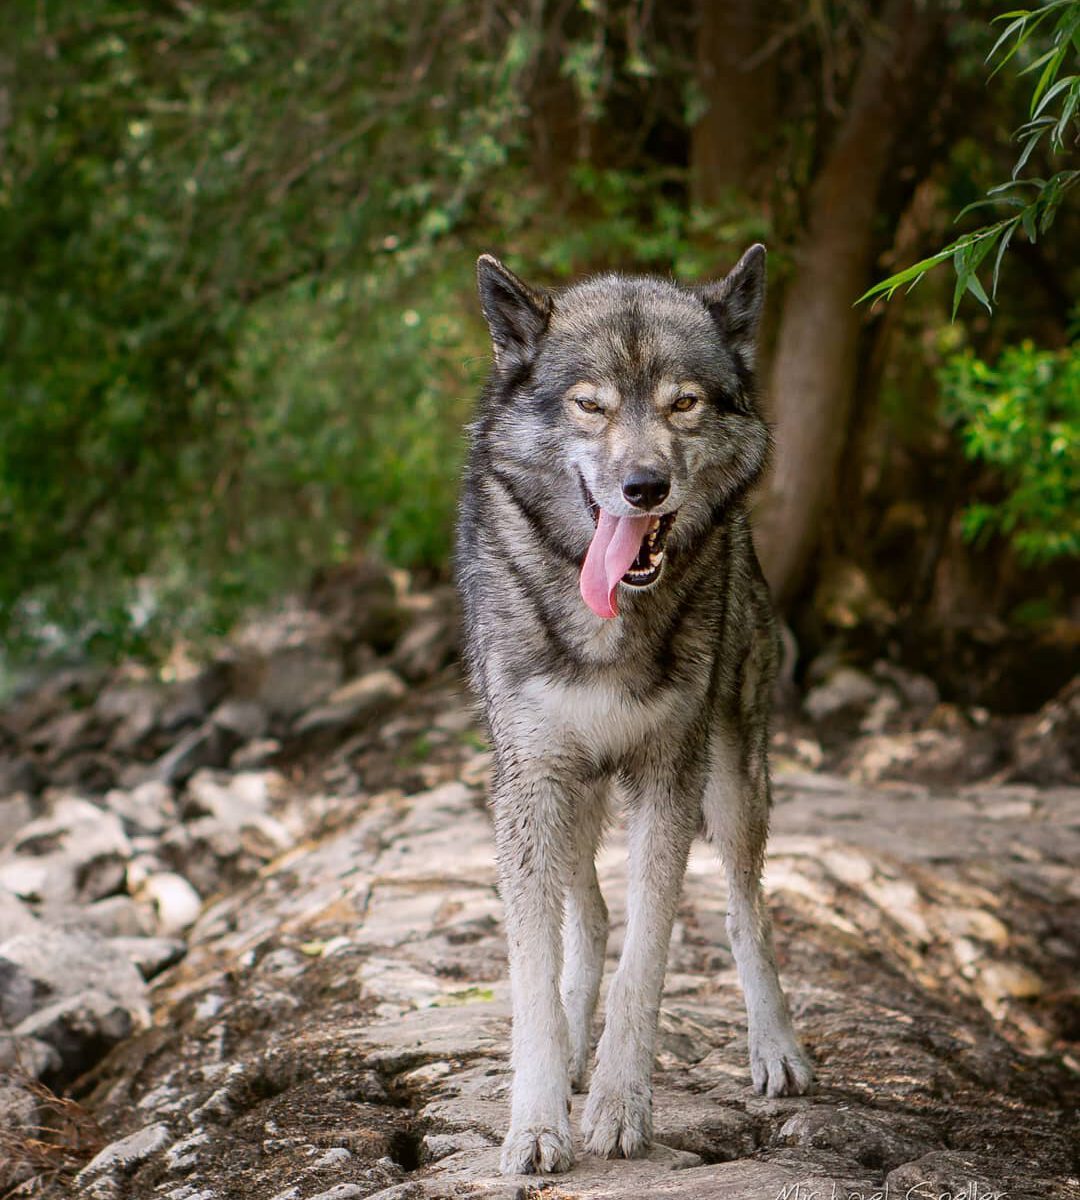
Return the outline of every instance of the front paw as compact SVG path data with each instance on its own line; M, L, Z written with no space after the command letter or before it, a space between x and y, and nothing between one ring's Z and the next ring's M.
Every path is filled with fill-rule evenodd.
M756 1093L774 1097L802 1095L813 1091L815 1086L815 1073L809 1058L798 1042L793 1032L789 1030L752 1035L750 1039L750 1061L753 1086Z
M501 1172L506 1175L549 1173L558 1173L568 1171L574 1162L570 1131L568 1122L561 1122L558 1126L530 1125L518 1127L513 1125L503 1143L500 1166Z
M628 1086L608 1086L601 1080L594 1078L583 1116L586 1151L599 1156L635 1158L647 1153L652 1141L652 1113L651 1090L648 1085Z

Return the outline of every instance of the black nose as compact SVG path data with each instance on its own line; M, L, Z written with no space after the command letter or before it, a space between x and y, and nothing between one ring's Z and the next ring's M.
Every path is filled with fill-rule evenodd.
M670 481L657 473L646 470L632 471L622 484L623 497L631 504L642 509L651 509L662 503L670 492Z

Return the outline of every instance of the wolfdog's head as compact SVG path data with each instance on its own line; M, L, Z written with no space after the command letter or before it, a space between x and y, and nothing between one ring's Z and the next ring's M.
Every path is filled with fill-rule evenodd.
M689 288L661 278L600 275L555 292L530 287L489 254L478 261L479 291L493 342L495 365L484 426L499 455L549 479L552 491L572 495L595 524L581 573L581 593L589 607L603 618L617 615L617 586L644 588L657 583L664 569L665 549L687 548L704 535L722 509L759 477L765 461L769 434L755 404L754 369L756 334L765 291L765 249L755 244L723 280Z

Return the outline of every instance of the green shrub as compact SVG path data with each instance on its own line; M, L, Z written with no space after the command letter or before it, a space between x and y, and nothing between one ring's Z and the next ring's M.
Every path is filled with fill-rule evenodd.
M1028 341L1006 349L993 367L969 352L950 358L938 374L945 414L956 426L967 457L987 465L997 474L1005 494L998 503L972 503L963 513L964 536L976 542L996 533L1006 537L1023 563L1033 565L1080 556L1080 342L1058 351L1040 350Z

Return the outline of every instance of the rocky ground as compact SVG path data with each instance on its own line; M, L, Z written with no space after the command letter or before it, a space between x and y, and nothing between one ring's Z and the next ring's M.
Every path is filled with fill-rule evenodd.
M942 703L931 681L890 664L814 663L798 710L782 720L774 741L776 800L768 877L782 969L798 1025L818 1065L821 1085L814 1097L764 1101L750 1091L742 1005L724 928L723 876L708 846L695 847L669 962L655 1094L657 1149L645 1162L603 1162L583 1157L568 1177L508 1180L496 1176L497 1146L507 1118L508 992L485 789L490 759L469 713L453 658L454 608L446 593L415 594L368 568L324 580L308 603L252 625L201 670L175 660L168 680L131 671L75 671L41 680L0 717L0 1194L109 1200L346 1200L351 1197L661 1196L809 1200L889 1191L923 1197L1080 1196L1079 1056L1080 838L1080 691L1074 685L1032 718L1008 720ZM623 843L617 831L604 848L600 873L614 920L609 955L617 957L625 898Z

